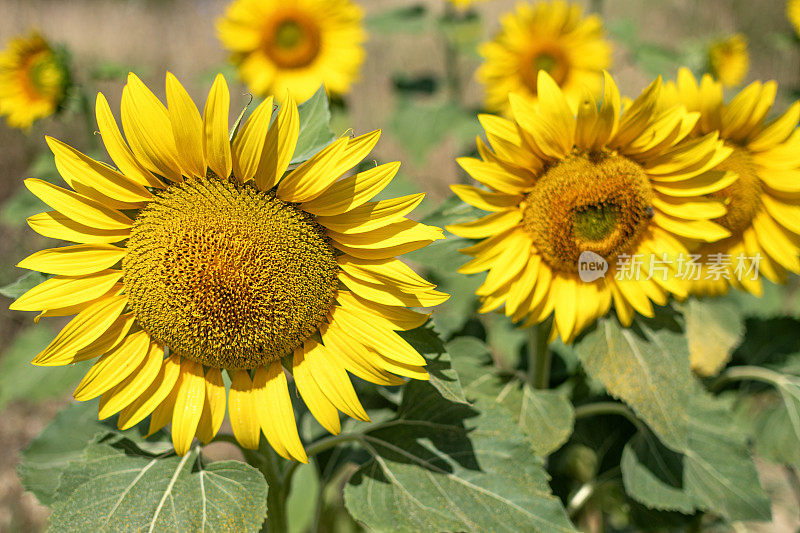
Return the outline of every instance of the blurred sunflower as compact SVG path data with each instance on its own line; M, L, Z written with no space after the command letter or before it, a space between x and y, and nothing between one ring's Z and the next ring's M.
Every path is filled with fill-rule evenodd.
M726 39L715 42L710 46L708 59L710 72L726 87L733 87L741 84L748 71L749 65L749 56L747 38L742 34L736 34Z
M699 116L677 105L665 110L659 107L661 84L657 79L620 114L621 97L611 77L605 74L605 88L600 107L588 90L575 117L564 93L546 72L538 73L539 100L535 105L520 95L510 94L511 121L487 114L480 117L491 148L478 139L480 159L464 158L457 160L464 170L488 189L456 184L451 188L463 201L492 213L476 220L446 228L456 235L481 241L460 251L475 257L458 270L470 274L489 270L485 281L476 292L482 301L481 312L490 312L505 304L505 314L529 327L554 314L553 338L557 333L568 343L596 319L608 312L612 302L622 325L630 325L634 311L652 317L652 302L663 306L670 293L683 298L687 293L684 282L676 277L676 260L686 251L683 240L715 241L730 235L726 229L708 220L726 213L720 201L705 197L732 184L736 175L711 171L731 153L712 133L698 139L686 140ZM582 281L580 265L586 255L616 271L593 281Z
M456 7L460 9L465 9L475 4L487 1L488 0L446 0Z
M484 59L476 74L477 79L486 86L486 105L489 110L499 112L508 112L508 93L516 93L534 101L538 95L537 78L539 70L545 70L562 89L571 105L576 106L582 95L583 87L589 87L593 94L598 94L602 87L602 70L610 67L611 45L605 40L601 17L594 15L583 17L580 6L560 1L550 1L534 5L518 4L516 12L507 14L501 19L502 29L494 39L481 45L479 50Z
M235 0L217 24L218 35L224 47L232 52L232 60L237 67L240 76L253 93L262 96L273 95L283 100L288 92L297 102L307 100L323 83L330 94L345 94L355 80L365 55L362 44L366 37L362 24L363 14L361 8L350 0L292 0L288 2L277 0Z
M0 115L5 115L9 126L22 129L29 129L33 122L56 112L66 96L70 78L63 53L56 51L36 32L32 32L27 36L19 36L10 40L5 50L0 53Z
M690 292L700 295L718 295L727 292L729 284L760 296L762 289L757 273L776 283L785 283L787 271L800 274L800 131L795 129L800 118L800 102L793 103L785 113L771 121L766 120L776 96L777 86L775 82L754 82L741 91L728 104L724 103L722 85L707 75L698 83L688 69L681 69L676 83L668 83L664 94L667 105L679 102L702 115L692 135L718 134L732 152L729 158L717 166L717 170L735 172L739 178L728 187L710 194L726 203L728 213L714 220L729 231L731 236L716 243L703 245L692 251L701 257L698 261L702 267L697 280L691 284Z
M796 33L800 34L800 0L789 0L786 5L786 14L788 19L794 28Z
M372 150L381 132L337 140L284 176L298 139L298 113L290 98L270 126L273 102L267 98L248 118L231 144L228 139L229 91L223 76L218 75L210 91L202 117L177 78L166 75L166 107L131 73L122 95L122 119L127 145L102 94L98 95L96 110L100 134L119 172L52 138L47 138L60 173L73 191L36 179L26 179L26 186L54 210L28 218L32 229L45 236L79 244L39 251L18 264L22 267L55 275L15 300L11 309L42 312L41 316L77 315L33 361L37 365L63 365L99 357L74 392L79 401L101 396L99 418L119 413L119 428L129 428L150 415L150 433L170 423L176 452L186 454L195 435L204 443L216 436L227 410L223 370L232 377L227 407L235 436L244 447L257 448L261 431L279 454L305 462L306 456L298 435L281 358L290 354L295 384L312 413L329 432L341 431L337 409L364 421L367 417L346 373L383 385L402 384L401 376L427 380L426 361L396 332L421 326L428 317L405 306L433 306L448 298L393 256L420 248L441 237L441 230L404 218L422 199L422 194L375 202L369 200L391 181L400 164L387 164L338 180Z

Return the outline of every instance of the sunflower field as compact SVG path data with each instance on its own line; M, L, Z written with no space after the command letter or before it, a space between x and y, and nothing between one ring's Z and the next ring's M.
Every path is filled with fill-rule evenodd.
M663 0L0 0L0 448L0 532L437 532L472 531L555 532L796 532L800 524L800 0Z

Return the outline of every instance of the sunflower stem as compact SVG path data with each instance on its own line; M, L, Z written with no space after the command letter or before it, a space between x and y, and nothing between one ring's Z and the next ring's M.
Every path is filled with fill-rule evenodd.
M533 388L540 389L547 389L549 385L551 362L551 353L548 347L548 339L551 326L548 320L530 328L528 332L528 382Z
M578 419L602 415L618 415L623 417L630 421L639 431L646 431L646 427L628 407L620 402L610 401L602 401L581 405L575 408L574 416L576 420Z
M744 365L731 367L726 370L721 374L710 384L709 388L712 392L716 392L729 383L735 381L758 381L775 386L780 386L785 379L782 375L766 368L755 366Z
M79 86L78 91L78 97L81 115L82 115L85 122L89 145L92 150L96 149L98 145L95 133L94 111L93 110L88 96L83 88Z

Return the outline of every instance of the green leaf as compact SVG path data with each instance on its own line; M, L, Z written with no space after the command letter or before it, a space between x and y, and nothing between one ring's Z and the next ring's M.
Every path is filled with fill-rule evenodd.
M62 485L72 488L69 498L54 502L49 531L118 531L121 527L128 531L258 531L266 515L267 485L260 471L246 464L235 461L221 461L206 465L194 450L182 458L174 455L148 456L131 455L105 444L93 444L86 449L83 460L72 463L63 474Z
M795 399L785 401L771 391L767 393L743 396L737 400L737 415L750 425L749 435L752 440L754 453L758 456L773 462L791 465L796 467L800 466L800 444L793 418L800 408Z
M13 282L0 288L0 295L15 299L17 298L35 286L49 278L48 275L32 271L25 274Z
M400 332L401 336L426 358L427 362L426 368L430 376L430 384L446 399L454 402L467 403L464 395L458 375L451 365L451 358L440 338L436 333L431 322L425 325L410 331Z
M621 465L627 492L637 501L658 509L673 509L689 513L693 509L710 511L731 521L752 520L768 520L771 515L769 498L761 486L756 469L748 453L744 433L738 428L728 402L718 399L698 390L691 397L689 410L690 418L687 444L680 455L659 445L650 437L638 433L626 447Z
M683 486L684 456L663 446L651 432L638 432L627 444L623 451L620 466L626 491L633 499L651 508L661 510L676 510L690 515L695 509L693 499L686 493Z
M687 399L691 394L692 375L689 368L689 357L687 341L674 317L665 311L660 311L654 319L644 319L637 317L630 328L623 328L615 317L602 317L594 327L575 342L575 351L587 372L603 383L610 394L625 401L658 434L662 441L676 451L686 448L688 426Z
M470 337L459 337L446 344L448 351L453 355L455 367L459 374L466 397L488 403L493 403L505 410L507 415L511 417L525 436L537 455L545 456L560 448L569 438L573 431L574 423L574 409L566 394L558 390L536 390L516 379L504 380L493 374L494 370L487 347L480 340Z
M771 516L770 501L760 484L756 468L749 455L745 441L745 436L736 425L729 403L697 392L693 397L689 430L688 448L684 451L686 456L684 478L684 484L699 508L715 512L733 521L746 520L769 520Z
M90 365L89 361L60 367L47 367L35 366L30 363L31 359L51 342L56 333L52 328L42 324L31 326L17 334L0 359L0 411L4 408L8 402L21 400L31 403L39 402L43 400L61 397L75 386Z
M438 103L422 103L408 99L399 99L398 103L390 123L390 130L409 156L418 164L425 163L430 152L449 136L461 144L473 142L475 137L481 130L475 114L449 101Z
M551 495L541 461L531 456L527 442L503 410L489 404L478 404L479 412L465 405L445 401L431 385L413 381L407 386L398 419L363 434L363 444L373 457L352 475L345 490L345 503L353 517L371 529L379 531L493 531L502 530L525 531L574 531L559 500Z
M686 326L686 334L689 347L691 368L698 374L702 376L714 376L728 363L734 350L742 340L744 331L743 317L734 302L723 298L703 299L690 298L682 307Z
M298 164L307 160L334 140L335 136L331 131L329 125L331 117L328 96L325 89L322 85L313 96L298 106L299 122L299 138L290 164Z
M424 4L413 5L385 11L369 16L366 21L366 26L369 32L378 35L390 33L406 33L411 34L422 33L429 29L432 24L432 20Z
M58 413L53 421L44 430L21 454L21 461L18 471L23 486L34 494L42 504L48 505L52 503L60 482L61 474L71 462L81 458L84 450L90 443L108 434L109 429L97 420L96 407L94 403L86 404L74 403Z

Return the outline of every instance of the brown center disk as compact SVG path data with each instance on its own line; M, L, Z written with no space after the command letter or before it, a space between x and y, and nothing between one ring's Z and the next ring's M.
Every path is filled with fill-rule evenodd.
M338 281L335 253L322 228L310 215L268 193L259 191L251 186L222 181L213 175L207 178L190 180L170 187L147 206L136 219L128 244L128 254L123 262L125 289L129 296L129 304L142 328L179 354L212 367L234 369L253 369L278 359L301 345L324 321L335 297Z
M574 154L550 167L542 176L523 202L523 225L530 234L538 250L553 269L566 272L577 272L579 256L584 251L591 251L611 262L620 254L631 252L652 216L652 193L647 176L640 166L622 156L609 152Z

